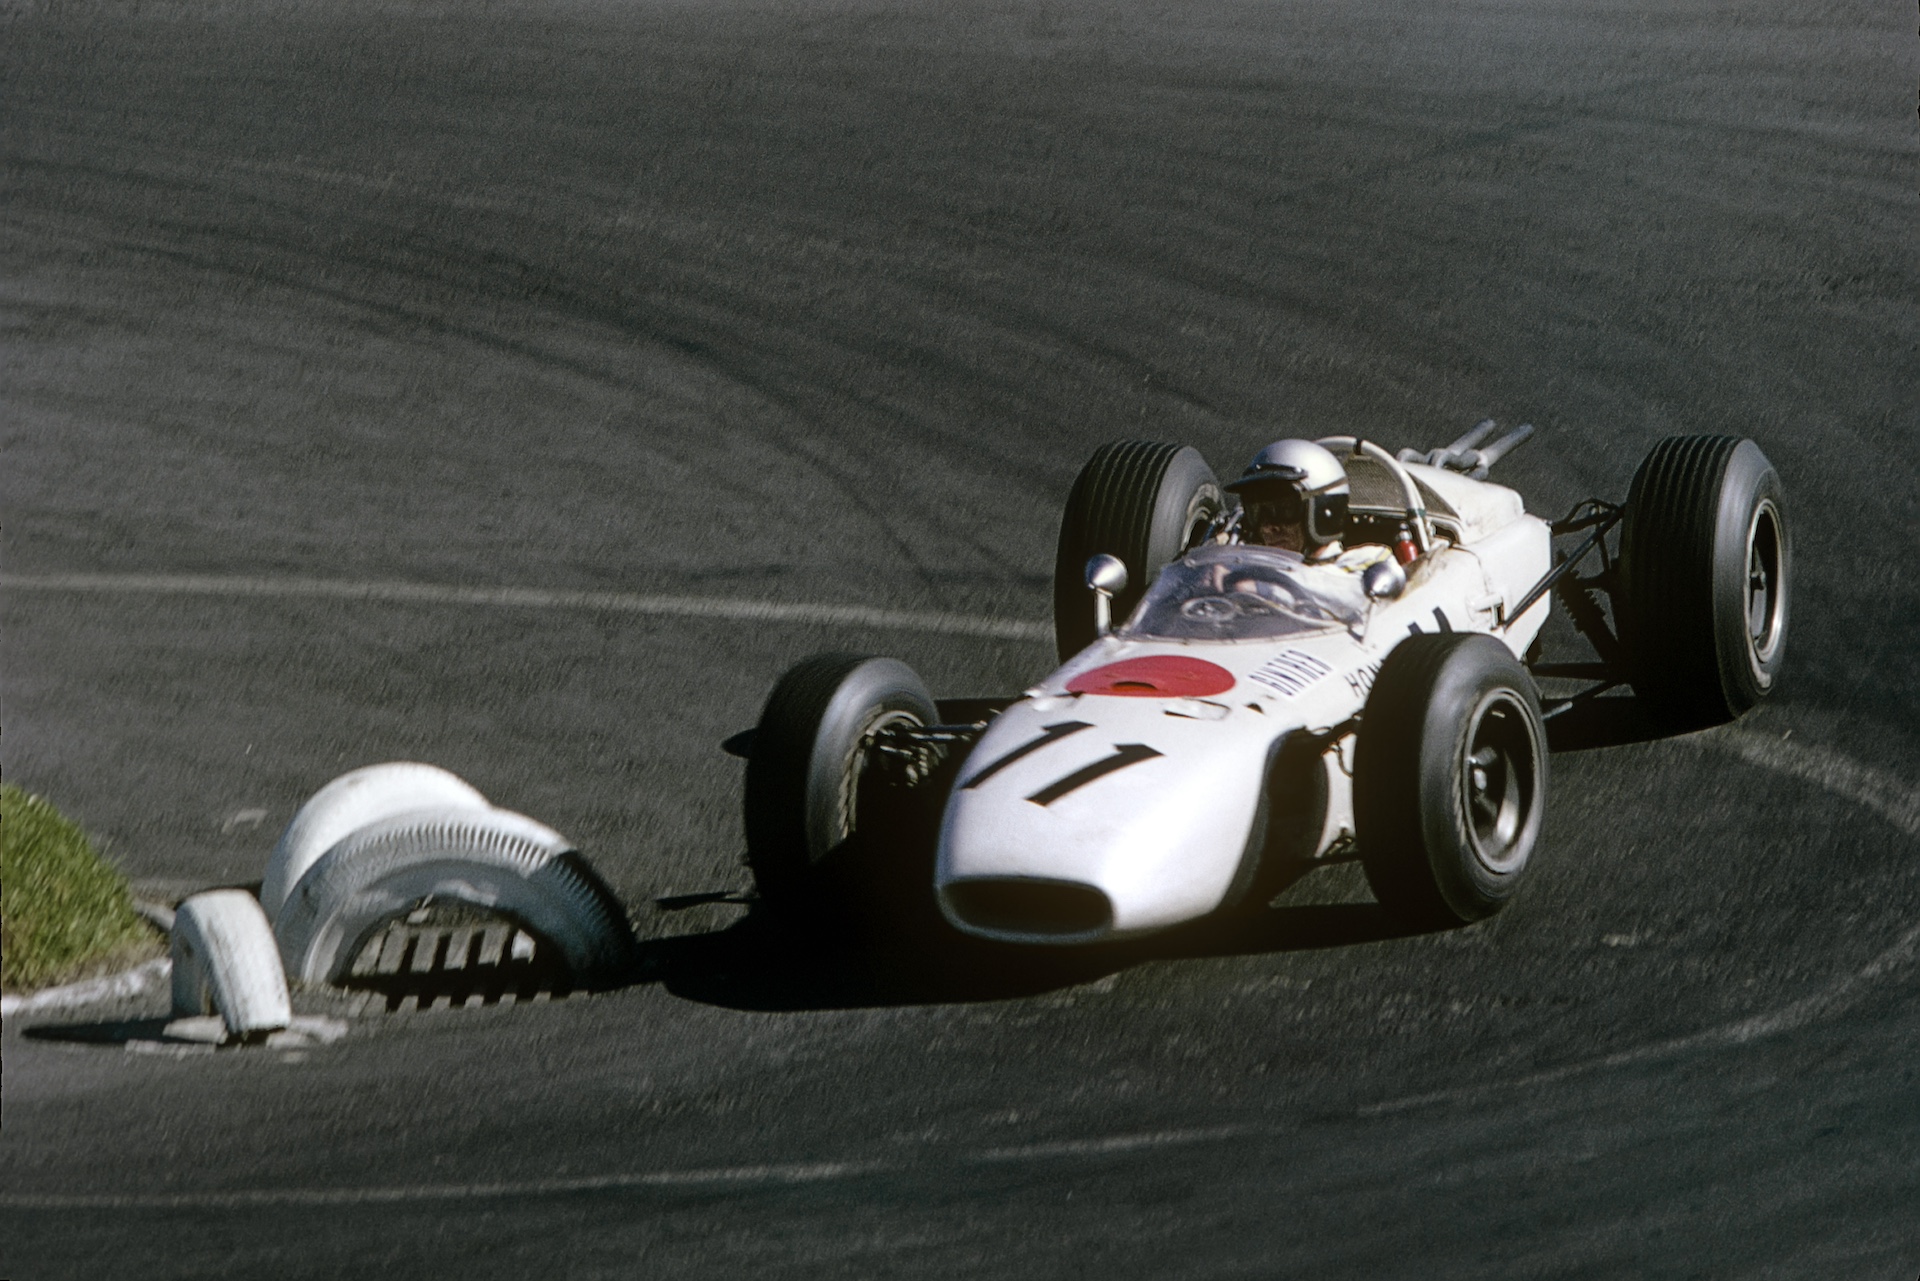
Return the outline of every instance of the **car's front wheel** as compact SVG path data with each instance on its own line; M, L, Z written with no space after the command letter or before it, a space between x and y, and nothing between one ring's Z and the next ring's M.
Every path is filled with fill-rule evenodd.
M1528 672L1505 646L1487 635L1447 633L1410 636L1389 654L1371 690L1359 730L1354 775L1354 804L1359 851L1369 883L1381 905L1410 925L1436 927L1462 924L1489 916L1513 898L1528 871L1543 827L1547 787L1546 740L1538 696Z
M781 677L768 699L751 741L744 790L744 819L748 861L761 900L773 908L800 903L813 893L821 863L857 829L860 786L872 733L894 723L933 724L938 720L934 700L917 674L899 660L842 653L823 653L801 661Z

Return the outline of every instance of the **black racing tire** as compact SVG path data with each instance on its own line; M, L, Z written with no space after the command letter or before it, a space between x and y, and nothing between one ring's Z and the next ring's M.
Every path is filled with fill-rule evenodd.
M1168 443L1120 440L1101 447L1081 470L1068 498L1059 533L1054 576L1054 618L1058 654L1063 661L1096 640L1093 597L1085 585L1085 562L1103 552L1117 557L1127 566L1128 586L1113 599L1113 618L1125 619L1160 569L1195 544L1223 509L1224 501L1216 476L1197 450Z
M770 906L803 901L816 891L819 865L857 828L860 777L865 765L863 741L871 731L894 720L937 723L935 701L913 669L898 660L845 653L822 653L801 661L783 675L768 698L753 736L744 787L744 820L748 861L761 900Z
M1678 729L1698 728L1735 719L1772 693L1782 670L1787 630L1791 555L1783 491L1779 476L1754 441L1730 436L1680 436L1661 440L1636 471L1625 510L1621 548L1621 620L1634 690L1653 720Z
M1446 928L1485 918L1503 907L1517 891L1531 864L1543 825L1547 793L1547 741L1537 692L1528 672L1505 645L1484 634L1411 635L1389 653L1370 692L1358 734L1353 787L1357 842L1366 876L1378 902L1402 922L1418 928Z

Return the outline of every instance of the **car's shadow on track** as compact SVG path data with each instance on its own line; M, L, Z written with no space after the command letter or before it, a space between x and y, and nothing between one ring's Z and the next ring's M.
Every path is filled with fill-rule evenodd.
M79 1023L52 1022L26 1028L22 1034L32 1040L122 1048L131 1043L163 1043L171 1017L138 1017Z
M1546 724L1550 751L1556 753L1572 752L1655 741L1707 726L1679 728L1658 723L1648 715L1637 696L1623 692L1581 702L1573 702L1557 709L1550 708Z
M1356 945L1404 935L1374 903L1274 907L1132 943L1065 949L1012 946L968 939L941 924L927 923L924 929L878 928L841 919L799 929L754 914L724 930L660 939L643 945L636 980L659 983L679 997L728 1008L773 1011L981 1002L1027 997L1089 983L1148 962L1212 956L1247 955Z
M1371 902L1287 903L1226 913L1145 939L1105 945L1057 948L991 943L961 935L942 919L928 889L933 881L929 840L862 841L857 836L834 853L827 889L808 910L777 913L756 905L738 922L724 929L642 942L634 981L659 984L687 999L729 1008L774 1011L976 1002L1028 997L1084 984L1151 962L1214 956L1252 955L1361 945L1411 934Z

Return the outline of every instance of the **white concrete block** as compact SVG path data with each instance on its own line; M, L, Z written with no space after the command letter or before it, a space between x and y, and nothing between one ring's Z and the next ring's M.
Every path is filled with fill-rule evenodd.
M287 982L273 933L259 902L242 890L216 890L196 895L183 902L176 911L171 941L173 1015L176 1019L218 1014L231 1038L255 1042L287 1028L292 1020Z

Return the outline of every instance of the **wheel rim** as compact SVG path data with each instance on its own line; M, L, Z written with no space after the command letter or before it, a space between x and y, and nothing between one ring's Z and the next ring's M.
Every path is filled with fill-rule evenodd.
M1191 550L1202 542L1223 509L1217 490L1210 494L1204 489L1197 493L1189 507L1186 530L1176 557Z
M1461 781L1463 812L1477 861L1494 874L1511 874L1525 862L1528 854L1528 834L1537 797L1536 744L1526 707L1511 692L1497 691L1478 706L1467 734Z
M1772 502L1764 502L1757 508L1748 531L1746 553L1745 615L1748 650L1756 675L1765 677L1767 667L1777 654L1782 636L1785 610L1784 558L1779 515Z

